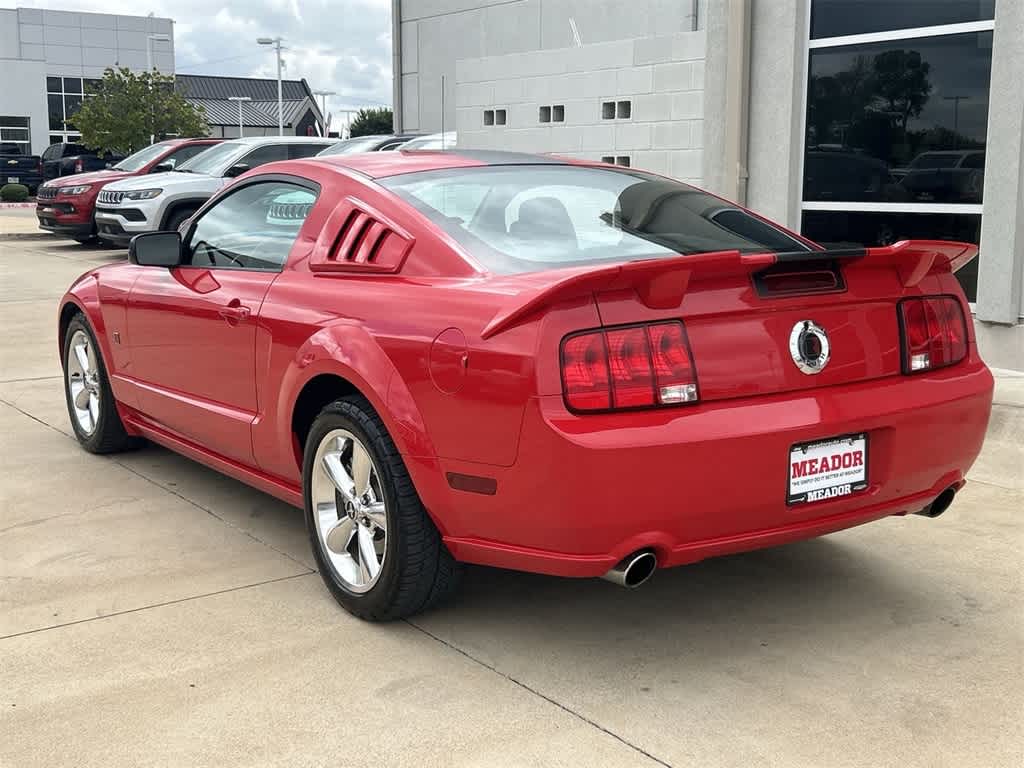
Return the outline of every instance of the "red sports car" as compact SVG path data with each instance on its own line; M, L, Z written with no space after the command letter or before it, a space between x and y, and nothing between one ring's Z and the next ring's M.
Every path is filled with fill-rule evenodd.
M136 236L128 263L97 268L75 282L60 306L59 331L70 421L81 444L93 453L120 450L145 437L305 509L310 540L324 580L342 606L364 619L392 619L421 611L454 590L463 562L575 577L605 576L629 587L643 582L655 568L817 536L887 516L918 512L935 517L948 507L980 450L989 417L993 380L976 349L965 297L952 273L976 254L974 245L923 240L870 249L827 250L707 192L641 171L544 157L462 151L374 153L272 163L246 174L207 203L181 231Z

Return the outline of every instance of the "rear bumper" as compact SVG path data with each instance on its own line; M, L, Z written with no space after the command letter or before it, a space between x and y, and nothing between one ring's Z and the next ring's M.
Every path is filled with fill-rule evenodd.
M436 498L447 545L458 560L566 576L599 576L632 551L648 548L656 552L661 567L818 536L891 515L919 511L950 485L959 486L980 451L990 413L993 379L985 366L975 358L953 369L912 377L893 377L871 382L774 396L728 400L671 410L578 417L566 412L560 396L535 398L526 409L517 462L509 469L442 460L441 470L496 477L498 492L490 497L445 489L444 498ZM793 444L863 431L869 438L868 489L855 495L795 506L785 504L789 451Z

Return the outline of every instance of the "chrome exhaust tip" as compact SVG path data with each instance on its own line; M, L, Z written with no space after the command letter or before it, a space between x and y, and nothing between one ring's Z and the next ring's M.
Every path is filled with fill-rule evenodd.
M929 518L937 518L947 510L951 505L957 492L955 487L951 486L945 490L928 506L916 513Z
M624 588L631 589L637 588L647 581L653 574L657 566L657 557L651 550L644 550L629 555L606 573L602 578Z

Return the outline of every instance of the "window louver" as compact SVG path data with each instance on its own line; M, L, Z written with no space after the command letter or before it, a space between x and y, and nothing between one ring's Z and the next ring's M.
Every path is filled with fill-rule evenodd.
M348 197L329 216L319 237L310 260L310 270L328 272L359 272L392 273L398 271L414 241L412 237L382 214L366 204Z

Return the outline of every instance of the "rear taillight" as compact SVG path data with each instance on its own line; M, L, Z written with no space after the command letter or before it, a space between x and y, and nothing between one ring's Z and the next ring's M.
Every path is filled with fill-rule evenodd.
M80 173L84 171L84 164L81 159L77 159L74 164L74 169L75 173Z
M37 162L37 172L41 177L43 173L43 162L41 156Z
M564 396L567 406L573 411L598 411L657 407L690 403L698 400L697 382L684 326L678 320L589 331L572 335L563 340L561 350L561 364Z
M967 331L965 318L960 301L951 295L905 299L898 304L902 339L903 373L910 374L950 366L963 360L967 353Z

